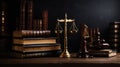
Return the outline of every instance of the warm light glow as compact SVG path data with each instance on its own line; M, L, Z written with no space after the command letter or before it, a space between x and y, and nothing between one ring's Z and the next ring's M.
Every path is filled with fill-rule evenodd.
M2 19L2 23L4 23L5 18L3 16Z
M118 28L118 25L114 25L115 28Z
M118 38L118 35L113 36L116 38Z
M4 24L4 20L2 20L3 25Z
M114 30L115 33L119 32L117 31L119 30Z
M5 19L3 16L2 18L3 22Z
M117 40L119 39L114 39L115 42L119 41Z

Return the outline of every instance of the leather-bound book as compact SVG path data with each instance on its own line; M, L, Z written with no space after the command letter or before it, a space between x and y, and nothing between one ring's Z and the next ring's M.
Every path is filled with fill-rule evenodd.
M20 59L25 58L32 58L45 57L59 57L59 56L61 52L61 50L54 50L52 51L45 51L37 52L27 53L15 52L15 51L11 53L10 54L11 57L18 58L22 58Z
M48 12L49 11L45 10L43 12L43 30L47 30L48 28Z
M118 21L113 21L115 22L111 22L109 23L108 32L108 39L107 37L108 41L109 45L110 43L110 48L115 49L118 51L116 52L120 52L120 48L119 50L120 46L119 44L120 44L119 40L120 40L119 36L120 38L120 30L119 32L120 28L120 22Z
M35 37L49 37L51 32L50 30L17 30L13 32L13 37L16 38L29 38L34 36ZM48 34L45 34L46 33ZM36 35L37 34L39 35Z
M19 26L19 30L24 30L25 28L25 11L26 7L25 9L26 0L21 0L20 7L20 21Z
M32 17L33 13L33 4L32 0L28 0L27 6L28 4L27 8L28 6L28 20L27 18L28 22L27 20L28 24L27 22L27 28L28 30L32 30L33 28L33 15Z
M46 46L42 45L41 47L41 45L37 46L32 45L31 47L31 45L27 46L25 46L13 45L12 47L12 51L13 50L17 52L28 53L32 52L36 52L49 51L57 50L61 50L61 46L59 45L50 45Z
M1 5L1 9L0 16L1 14L0 19L0 28L1 26L0 31L1 33L0 34L4 33L5 35L5 31L6 33L8 29L6 25L8 24L7 19L7 5L5 1L3 1Z
M13 40L13 44L22 44L26 45L33 44L48 44L49 43L50 44L57 43L56 40L56 38L52 37L43 38L39 37L41 38L35 38L31 37L33 38L14 38Z

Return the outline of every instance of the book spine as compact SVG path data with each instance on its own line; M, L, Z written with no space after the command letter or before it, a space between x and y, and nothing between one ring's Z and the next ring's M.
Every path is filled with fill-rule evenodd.
M55 57L60 56L58 55L62 52L60 50L58 51L49 51L43 52L31 53L23 53L13 52L9 55L12 57L19 58L24 58L37 57Z
M28 47L40 47L43 46L41 47L45 46L43 47L48 46L53 46L62 45L60 44L55 43L52 43L48 44L13 44L13 47L15 45L19 46Z
M39 22L38 26L39 24L39 29L37 30L42 30L42 20L40 18Z
M2 0L1 9L1 14L0 12L1 16L1 23L0 21L1 27L0 25L1 29L0 31L3 32L5 32L7 30L6 26L7 22L6 24L7 19L6 21L7 17L6 16L7 12L6 14L7 7L6 3L3 1Z
M38 33L37 31L38 35L39 36L44 36L42 30L42 20L40 19L38 23L38 30L40 30ZM41 31L41 32L40 33L40 31Z
M32 15L33 11L32 8L33 10L33 4L32 0L28 0L28 5L27 3L28 7L28 21L27 26L28 24L28 30L32 30L33 28L32 24L33 26L33 20L31 19L33 19Z
M20 22L18 30L19 29L20 30L24 30L25 28L25 8L26 0L21 0L20 9Z
M19 31L14 31L13 33L13 37L30 37L28 38L33 37L48 37L50 35L51 31L49 30L19 30L21 31L17 30Z
M50 43L48 44L56 43L56 39L39 39L35 38L37 39L33 38L35 39L13 39L13 43L16 44L27 44L25 45L30 44L45 44Z
M36 19L34 20L33 29L33 37L36 37L37 35L37 30L36 32L37 28L37 24L38 20Z
M47 30L48 28L48 12L49 11L45 10L43 12L43 30Z
M16 46L12 46L12 50L24 53L34 52L47 51L60 50L61 50L61 49L60 45L52 46L47 46L35 47L30 47L18 46L14 45Z
M117 51L118 52L120 52L120 48L119 50L120 47L119 44L120 44L119 40L120 40L119 36L120 38L119 34L120 36L120 30L119 32L120 26L120 22L111 22L110 24L109 22L108 31L108 35L107 39L109 44L110 44L110 48Z
M42 20L38 19L35 19L34 22L34 26L33 30L34 28L33 33L33 37L42 36L44 35L42 33L44 32L39 32L42 31ZM38 29L39 31L37 31ZM45 33L46 33L46 32L45 31Z
M110 57L110 53L91 53L88 55L95 57Z

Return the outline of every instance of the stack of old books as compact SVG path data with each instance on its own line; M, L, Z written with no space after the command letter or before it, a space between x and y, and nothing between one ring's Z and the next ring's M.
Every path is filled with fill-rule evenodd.
M33 0L28 0L30 1L24 0L20 0L21 4L20 2L20 15L19 22L16 23L17 27L16 25L16 30L13 31L13 40L12 51L11 56L14 57L20 58L31 57L41 57L50 56L48 57L53 56L57 56L59 55L61 51L61 47L59 43L57 43L57 38L55 37L50 36L51 32L52 31L48 30L48 11L46 10L44 10L42 16L44 18L40 19L33 19L32 13L33 11L32 12L33 6Z
M91 42L90 42L89 50L88 50L89 52L88 52L90 56L93 56L93 57L112 57L118 55L117 54L115 49L110 48L110 44L105 41L106 40L102 38L100 32L99 28L95 28L93 31L92 30L90 30L91 33L90 33L90 37L92 40L90 40ZM92 33L93 32L93 33Z
M119 32L120 28L120 22L112 22L110 23L109 24L109 33L108 42L109 42L112 49L116 49L118 53L119 51L120 53L120 48L119 50L120 46L119 44L120 44L119 40L120 40L119 36L120 38L120 30Z
M55 37L14 37L13 40L13 44L12 48L13 52L10 54L14 57L22 58L29 57L38 57L53 56L59 56L59 54L61 51L61 47L59 43L58 44L56 40L58 39Z

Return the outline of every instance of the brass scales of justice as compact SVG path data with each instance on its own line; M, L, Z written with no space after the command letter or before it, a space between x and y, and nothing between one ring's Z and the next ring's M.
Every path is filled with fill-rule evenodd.
M78 31L77 27L75 23L75 20L73 19L67 19L67 14L65 12L65 18L63 19L57 19L57 24L55 29L55 33L58 34L58 38L60 33L61 34L63 31L62 27L60 23L64 23L64 49L62 53L60 55L61 58L69 58L71 56L68 50L68 46L67 37L67 23L72 23L71 27L70 28L70 33L77 33Z

